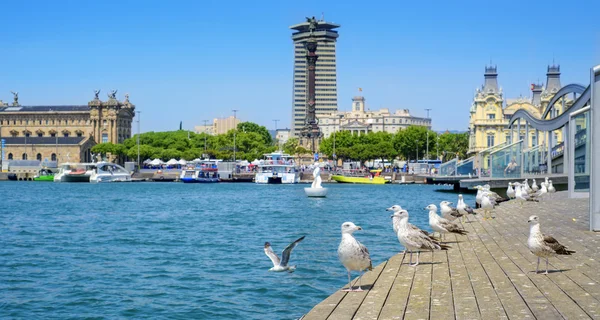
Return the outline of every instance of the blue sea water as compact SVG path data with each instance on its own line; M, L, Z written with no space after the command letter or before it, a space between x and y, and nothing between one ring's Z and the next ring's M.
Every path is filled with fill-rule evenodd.
M341 223L351 220L365 229L354 234L369 250L375 267L402 249L392 231L390 215L385 209L396 203L409 210L411 222L428 230L426 205L446 200L456 202L456 195L447 187L420 185L326 185L330 190L327 198L307 198L302 189L308 185L205 184L156 183L90 184L62 184L35 182L2 182L0 186L2 201L0 205L0 319L78 318L297 319L348 282L346 272L336 257ZM307 236L293 252L290 263L298 265L295 273L267 272L272 265L263 252L264 241L270 241L278 255L288 243L303 235ZM474 203L474 195L464 195L467 202Z

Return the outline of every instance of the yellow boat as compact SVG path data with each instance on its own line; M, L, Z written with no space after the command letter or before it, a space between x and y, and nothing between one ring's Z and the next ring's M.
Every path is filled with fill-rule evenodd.
M367 184L383 184L390 183L390 181L385 179L384 177L380 176L381 170L371 170L369 175L365 176L357 171L342 172L342 174L332 175L331 179L339 183Z

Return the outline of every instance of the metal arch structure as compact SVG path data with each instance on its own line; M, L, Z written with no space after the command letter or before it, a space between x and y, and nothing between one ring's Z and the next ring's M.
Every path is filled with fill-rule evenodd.
M511 129L514 123L519 119L523 119L529 123L534 128L543 131L553 131L562 128L565 124L569 122L570 113L579 110L589 103L591 99L591 92L590 85L582 91L580 96L568 110L570 112L563 112L562 114L555 118L547 120L540 119L533 116L528 112L524 110L519 110L512 115L507 126ZM574 85L569 91L565 90L559 98L567 94L575 92L572 88L577 88L578 85ZM550 108L553 102L556 102L558 94L562 92L567 86L561 89L551 101Z
M541 119L545 119L548 114L549 113L556 102L566 95L572 93L580 94L580 95L585 91L586 87L582 85L578 84L570 84L561 88L553 97L550 101L546 108L541 117ZM563 112L565 111L564 109Z

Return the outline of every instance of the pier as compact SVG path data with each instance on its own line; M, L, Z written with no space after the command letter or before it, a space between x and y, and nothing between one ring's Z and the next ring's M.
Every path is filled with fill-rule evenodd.
M600 233L589 232L589 201L585 199L568 199L568 192L557 192L551 199L541 203L526 203L522 208L514 201L503 203L494 210L495 219L484 221L478 216L470 216L463 226L469 233L465 236L446 236L446 241L453 247L447 251L421 253L420 266L408 267L409 255L397 254L365 274L362 280L364 292L347 292L337 291L316 306L302 318L303 320L324 319L560 319L600 319ZM535 274L537 257L530 252L526 244L529 232L528 217L534 214L540 217L543 232L554 237L576 253L570 256L558 256L549 260L549 275Z

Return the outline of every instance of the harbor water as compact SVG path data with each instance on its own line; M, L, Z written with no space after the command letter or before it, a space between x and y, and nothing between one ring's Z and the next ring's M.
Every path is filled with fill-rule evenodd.
M374 267L403 249L392 231L390 215L386 208L398 203L409 212L411 222L429 231L426 205L446 200L457 203L457 195L448 187L421 185L324 185L330 189L327 198L307 198L303 189L306 185L205 184L159 183L72 184L23 182L1 182L2 202L0 209L0 319L81 318L275 319L297 319L347 282L346 272L337 257L341 223L349 220L362 227L355 235L370 251ZM291 264L298 265L295 273L277 273L267 271L273 265L263 251L264 242L269 240L278 256L287 244L303 235L307 236L292 253ZM474 195L465 195L465 202L474 205Z

